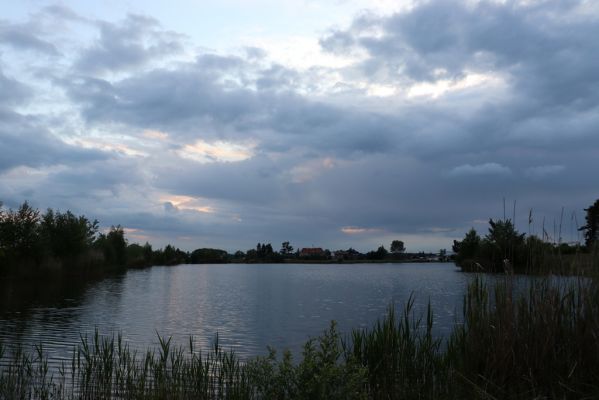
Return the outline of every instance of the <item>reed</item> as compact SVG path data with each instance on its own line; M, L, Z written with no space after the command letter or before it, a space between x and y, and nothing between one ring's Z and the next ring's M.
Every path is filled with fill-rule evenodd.
M446 341L433 336L433 311L429 305L425 315L415 315L411 296L399 314L392 306L384 318L366 330L354 330L346 336L340 335L334 322L322 335L306 342L300 360L295 362L288 351L279 356L272 348L268 356L242 361L234 352L222 350L217 335L210 349L195 349L191 337L187 346L174 346L170 339L158 336L158 347L141 352L131 349L120 337L103 337L97 332L89 338L83 337L72 353L71 362L63 363L57 370L49 368L44 349L40 344L27 351L20 347L8 348L0 342L0 399L396 399L541 399L548 398L571 399L599 398L599 289L597 280L586 278L569 283L546 279L533 282L527 289L518 288L511 276L489 286L481 277L471 283L464 298L463 317Z

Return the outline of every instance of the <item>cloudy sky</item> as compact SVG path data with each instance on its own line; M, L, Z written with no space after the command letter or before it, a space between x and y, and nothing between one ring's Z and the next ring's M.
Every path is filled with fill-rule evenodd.
M511 218L515 201L517 228L540 232L543 218L550 234L561 219L563 240L576 240L575 225L584 222L584 208L599 198L599 3L594 0L510 1L264 0L76 1L6 0L0 15L0 199L6 207L15 207L25 200L40 208L68 209L100 220L103 227L121 223L131 242L149 242L160 247L170 242L189 250L199 247L218 247L231 250L252 248L258 242L290 241L295 247L316 246L367 250L395 239L403 239L409 251L446 249L471 226L484 233L488 217L503 217L503 201ZM529 209L533 209L533 225L528 226Z

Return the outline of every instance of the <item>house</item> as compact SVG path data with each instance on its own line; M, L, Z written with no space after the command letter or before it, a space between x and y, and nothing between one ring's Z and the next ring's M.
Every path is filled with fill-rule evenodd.
M326 255L325 251L321 248L302 248L300 251L299 256L303 258L324 258Z
M361 255L360 253L352 248L351 248L347 250L338 250L334 252L334 258L339 261L348 260L354 260L358 259Z

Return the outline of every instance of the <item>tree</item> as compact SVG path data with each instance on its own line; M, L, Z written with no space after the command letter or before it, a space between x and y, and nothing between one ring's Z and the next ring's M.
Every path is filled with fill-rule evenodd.
M227 262L229 255L225 250L208 248L201 248L193 251L190 256L190 260L192 264L211 263L223 263Z
M371 251L366 254L367 259L376 260L381 260L385 259L388 254L388 252L385 248L385 247L381 245L376 251Z
M440 249L439 252L439 259L442 261L446 261L447 259L447 250L445 249Z
M390 252L394 254L400 254L404 253L406 249L405 250L404 242L400 240L393 240L390 247Z
M280 253L285 256L288 256L293 253L293 247L289 244L291 243L287 241L282 243L282 247L281 248Z
M458 265L462 267L467 267L464 262L469 262L468 263L478 256L480 249L481 241L480 237L474 228L471 228L466 234L463 240L461 241L454 240L453 244L452 249L455 255L455 260Z
M388 252L382 244L377 250L377 255L380 259L384 259L388 254Z
M101 249L104 255L105 263L112 267L121 267L125 266L127 259L127 243L124 234L124 229L119 225L117 226L112 226L107 234L100 234L94 245Z
M586 217L586 224L578 229L581 231L585 231L585 243L587 248L591 248L593 244L599 240L599 198L594 204L583 210L587 212Z
M56 212L49 208L41 220L40 227L40 234L45 246L52 256L61 258L65 258L78 255L89 249L94 240L98 230L98 220L91 222L84 216L75 216L72 212L68 211L64 213Z
M234 254L234 258L237 260L241 260L245 258L245 256L246 256L244 252L240 250L237 250Z
M484 239L494 247L496 257L501 257L501 260L507 259L513 262L517 250L521 248L524 243L525 234L521 234L517 232L511 220L497 220L489 219L489 232Z
M267 258L273 255L274 252L271 243L265 244L258 243L256 247L256 250L258 258Z
M10 210L0 215L0 247L5 255L14 260L24 257L31 258L39 258L40 245L39 234L39 229L40 215L38 210L33 208L25 201L17 211Z

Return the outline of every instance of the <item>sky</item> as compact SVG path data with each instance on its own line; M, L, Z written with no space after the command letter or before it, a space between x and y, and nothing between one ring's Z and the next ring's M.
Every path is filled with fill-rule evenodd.
M16 208L26 199L34 208L68 210L99 220L103 230L120 223L130 242L149 242L159 248L170 242L187 251L202 247L246 250L266 241L276 248L285 240L295 247L368 250L403 239L408 252L448 249L472 227L485 235L489 218L514 218L519 231L540 235L543 225L554 240L575 241L581 237L575 228L584 224L584 210L599 197L599 3L592 0L513 1L261 0L79 1L5 0L0 13L0 200L6 208Z

